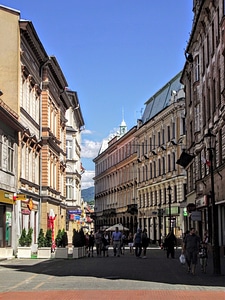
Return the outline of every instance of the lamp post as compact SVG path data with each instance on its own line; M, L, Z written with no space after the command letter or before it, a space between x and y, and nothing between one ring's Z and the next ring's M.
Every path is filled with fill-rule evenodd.
M170 185L169 185L167 189L169 194L169 231L171 232L172 229L171 224L171 191L172 189Z
M214 170L213 161L215 150L214 145L216 136L212 133L210 129L209 129L207 134L203 137L206 141L207 149L209 153L209 160L210 164L209 168L210 168L211 189L211 210L212 216L211 218L212 222L211 226L212 232L212 238L213 258L213 266L214 274L217 275L221 275L220 256L219 238L218 229L218 208L215 202L214 180Z
M161 203L157 206L159 207L158 210L158 215L159 229L159 245L161 248L161 228L162 230L161 222L162 214Z

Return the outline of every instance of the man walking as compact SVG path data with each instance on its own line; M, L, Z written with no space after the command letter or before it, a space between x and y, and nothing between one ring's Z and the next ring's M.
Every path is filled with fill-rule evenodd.
M116 227L114 233L113 231L112 238L113 246L114 256L118 255L117 256L119 257L120 256L119 252L120 253L121 240L122 236L121 232L119 231L118 227Z
M186 260L188 266L188 270L189 274L191 271L193 275L195 274L196 264L197 264L199 248L200 244L200 240L199 236L196 235L195 228L191 228L190 232L185 238L184 242L184 246L183 251L185 252Z
M135 254L137 258L141 258L142 248L142 230L139 228L135 234L134 237L134 238Z

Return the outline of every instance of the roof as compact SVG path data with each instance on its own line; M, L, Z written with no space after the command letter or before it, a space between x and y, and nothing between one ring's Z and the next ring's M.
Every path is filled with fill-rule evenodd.
M180 81L182 72L180 72L174 77L166 84L145 103L146 106L143 114L142 119L143 124L150 120L151 119L168 106L170 105L170 102L172 91L179 91L183 86Z

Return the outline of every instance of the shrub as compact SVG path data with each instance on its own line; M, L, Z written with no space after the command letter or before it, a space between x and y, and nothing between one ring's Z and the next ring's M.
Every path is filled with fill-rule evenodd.
M26 231L25 227L22 231L21 235L19 239L19 245L23 247L26 246Z
M55 242L57 247L66 247L68 244L68 240L67 231L66 233L64 229L61 230L59 229Z
M38 238L38 248L45 247L51 247L52 245L52 233L51 229L49 229L47 230L45 236L43 230L44 229L40 229L40 230Z
M49 229L46 231L45 240L45 246L47 247L51 247L52 245L52 231L53 230Z
M31 228L29 228L28 233L26 233L26 229L24 227L21 234L21 235L19 239L19 245L23 247L26 246L30 247L29 246L31 245L32 241L32 237L33 229Z
M26 246L31 246L32 242L32 237L33 229L31 228L30 227L26 236Z
M45 239L43 229L40 229L39 235L38 238L38 248L44 247L45 245Z

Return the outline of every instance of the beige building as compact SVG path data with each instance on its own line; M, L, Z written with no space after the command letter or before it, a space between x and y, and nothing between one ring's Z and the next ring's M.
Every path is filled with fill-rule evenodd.
M187 60L183 70L182 81L185 86L186 94L186 113L187 135L187 149L189 153L194 155L194 158L187 167L187 204L199 213L199 217L197 220L192 218L193 213L190 210L190 224L196 226L201 236L208 230L210 243L214 243L215 230L218 233L219 245L225 247L225 191L224 187L225 169L224 159L225 155L225 80L224 76L225 72L224 66L225 40L224 26L225 4L223 0L213 1L202 1L196 0L193 7L194 17L192 29L189 41L186 50L186 56ZM211 145L207 144L207 135L211 133ZM215 137L215 144L212 143L213 134Z
M184 230L185 219L183 216L183 210L185 198L186 184L186 172L183 167L176 163L179 159L185 147L185 106L183 85L180 82L181 73L179 73L146 102L146 107L141 120L138 120L138 125L121 135L113 137L94 160L95 164L95 222L96 228L105 228L117 223L121 223L132 232L136 231L137 227L146 228L149 236L152 242L160 241L162 236L166 235L172 228L179 238ZM168 188L171 188L170 197Z
M103 229L115 224L120 223L129 228L132 233L137 229L137 198L136 193L137 177L136 143L135 138L136 126L127 132L126 122L122 121L119 132L109 141L103 144L99 154L94 160L95 166L95 203L94 214L91 215L95 220L95 229Z
M11 209L14 213L14 219L15 235L13 236L14 250L16 249L22 229L33 228L33 252L37 248L38 233L41 228L45 231L50 227L53 231L52 238L54 239L59 229L66 229L67 206L66 171L67 158L66 153L66 139L67 127L66 111L78 100L76 94L67 90L68 84L55 56L48 56L33 26L32 21L20 20L20 12L0 5L0 31L2 45L0 51L0 89L4 91L2 97L6 107L12 114L17 125L14 130L19 133L12 144L12 151L18 157L14 158L16 167L12 168L10 180L14 179L10 192L16 193L19 198ZM83 124L83 120L80 108L73 111L74 115L69 117L74 119L75 127L75 136L74 141L76 145L74 158L77 160L75 174L75 198L80 201L80 129ZM3 171L2 183L7 181L8 175ZM1 193L0 201L4 200Z
M85 226L86 224L84 209L81 197L81 180L83 172L84 172L81 161L81 132L84 127L84 122L79 101L78 96L76 92L67 90L70 102L70 108L66 112L66 117L67 121L66 126L66 193L67 215L66 229L68 232L68 237L71 242L72 238L73 229L81 228L81 226Z
M185 96L182 84L180 82L180 77L181 73L179 73L164 86L145 103L146 107L142 117L141 123L135 135L138 147L137 157L138 163L138 183L137 187L138 207L138 223L141 228L146 228L151 241L154 243L161 240L172 228L177 237L179 238L184 230L185 221L183 215L183 210L180 204L185 201L186 175L184 168L177 164L182 152L185 148Z

